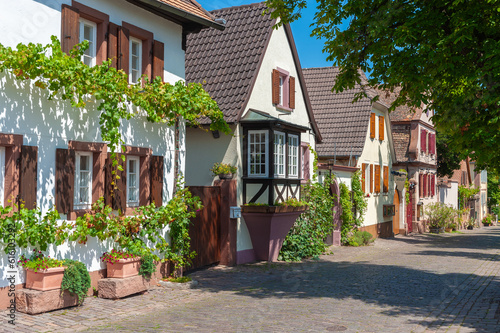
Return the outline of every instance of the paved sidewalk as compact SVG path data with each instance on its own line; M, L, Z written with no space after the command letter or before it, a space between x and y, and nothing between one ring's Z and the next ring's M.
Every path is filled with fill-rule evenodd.
M18 313L15 331L4 320L0 328L10 332L64 332L85 330L94 332L340 332L500 332L500 226L464 232L466 234L422 235L377 240L373 246L357 248L348 247L332 248L333 254L302 263L261 263L230 268L216 267L192 273L192 277L200 282L198 289L185 291L154 288L147 294L114 301L88 297L83 306L32 316Z

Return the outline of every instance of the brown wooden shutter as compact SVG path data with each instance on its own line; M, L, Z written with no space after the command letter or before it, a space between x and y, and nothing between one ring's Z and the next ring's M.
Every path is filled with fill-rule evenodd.
M310 179L310 151L309 146L305 143L301 143L302 157L302 175L303 183L307 183L308 182L306 181Z
M159 76L163 82L164 78L164 43L155 40L153 46L153 69L152 73L153 73L152 79L157 78L155 77Z
M384 140L384 118L383 116L379 116L379 140Z
M279 103L279 89L280 75L279 71L274 69L272 73L272 103L278 105Z
M163 180L164 168L163 170L164 164L164 160L163 156L151 156L151 170L150 174L151 180L151 202L154 202L156 207L162 206L162 200Z
M427 131L423 129L421 131L421 151L423 152L427 152L426 141L426 137Z
M111 153L107 153L107 157L105 163L105 184L104 201L107 206L113 207L112 192L113 194L112 173L112 164Z
M373 164L370 164L370 193L373 193L374 175L373 168Z
M420 174L419 177L419 196L420 198L423 197L423 174Z
M295 109L295 78L291 76L290 75L289 82L289 108L291 109Z
M123 70L128 76L129 73L129 38L130 34L128 29L123 27L119 27L118 32L118 62L117 64L119 69Z
M380 165L375 165L375 191L376 193L380 193Z
M120 211L125 214L126 204L126 198L127 188L126 184L127 172L126 158L125 161L122 158L125 154L117 154L118 164L124 169L121 171L117 170L117 175L121 178L116 180L116 187L114 195L114 209L122 210Z
M118 68L118 42L119 30L119 26L113 23L109 23L108 40L108 46L107 50L108 52L107 57L112 60L111 65L111 67Z
M67 214L73 210L74 192L75 164L75 151L71 149L56 149L56 165L55 176L56 180L55 189L55 202L58 213Z
M371 139L375 138L375 113L371 113L370 118L370 137Z
M365 177L366 165L364 162L362 165L362 189L363 193L366 193L366 181Z
M62 51L68 54L73 47L79 42L79 10L73 7L64 4L62 5L61 14L62 19L61 26L61 45Z
M37 183L37 167L38 147L34 146L21 146L21 157L20 180L20 198L24 203L25 207L28 209L33 209L36 207Z
M388 166L384 166L383 169L383 191L384 193L388 193L388 188L389 172L389 168Z

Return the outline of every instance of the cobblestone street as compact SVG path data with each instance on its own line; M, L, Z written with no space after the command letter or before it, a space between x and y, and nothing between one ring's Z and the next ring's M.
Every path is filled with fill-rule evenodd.
M18 313L15 330L6 323L4 313L2 327L7 332L63 331L116 332L380 332L500 332L500 226L467 231L463 234L419 235L389 239L378 239L372 246L356 248L350 247L332 248L333 253L308 262L289 264L283 263L271 264L261 263L230 268L216 267L189 274L200 283L196 290L173 290L157 287L146 294L115 301L87 297L84 306L32 316Z

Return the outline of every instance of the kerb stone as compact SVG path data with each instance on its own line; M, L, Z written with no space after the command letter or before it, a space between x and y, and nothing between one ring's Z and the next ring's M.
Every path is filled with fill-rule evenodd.
M98 281L98 296L102 298L111 299L117 299L121 298L138 293L142 292L147 291L150 285L150 281L139 275L125 278L108 278L102 279Z

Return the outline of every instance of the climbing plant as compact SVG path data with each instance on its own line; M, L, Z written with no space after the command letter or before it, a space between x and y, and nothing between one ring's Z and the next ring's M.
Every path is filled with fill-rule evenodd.
M90 100L97 100L100 122L101 136L108 144L113 152L123 142L119 130L120 120L144 115L148 121L173 126L181 118L186 120L189 125L199 126L201 117L208 117L211 121L210 129L229 133L230 129L216 103L203 88L201 84L193 83L186 84L180 80L174 84L164 82L158 77L151 81L143 76L144 84L129 84L127 73L111 66L111 59L99 65L89 67L79 60L89 45L87 41L77 44L68 55L62 51L58 38L52 35L50 44L44 46L40 44L18 44L16 49L0 45L0 72L9 71L19 80L32 80L35 86L49 91L49 100L59 97L70 102L73 107L84 108Z
M459 201L459 206L460 208L464 208L467 201L473 198L473 196L479 193L479 188L470 187L460 185L458 189Z
M409 187L410 183L409 184L408 176L406 176L404 187L405 189L405 200L406 204L409 204L410 200L410 191ZM404 169L401 169L397 171L407 174L407 171Z

